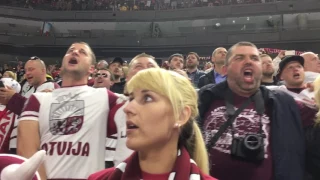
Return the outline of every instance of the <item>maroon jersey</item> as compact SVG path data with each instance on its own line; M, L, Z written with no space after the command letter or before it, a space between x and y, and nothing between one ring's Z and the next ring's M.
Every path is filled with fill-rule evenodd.
M226 130L219 139L214 147L211 147L209 151L210 157L210 168L211 170L210 175L222 180L232 180L241 178L247 180L272 180L272 162L270 144L270 115L267 108L266 111L261 118L263 134L266 136L264 143L265 155L265 159L259 164L235 159L231 157L230 151L232 140L231 126ZM242 111L235 120L233 124L235 137L243 137L247 134L258 134L260 125L260 115L258 115L254 108L254 103L252 103ZM204 128L205 137L204 137L207 144L223 124L227 121L226 114L225 100L216 100L211 105L205 117ZM246 100L246 98L234 95L235 103L235 108L239 108Z

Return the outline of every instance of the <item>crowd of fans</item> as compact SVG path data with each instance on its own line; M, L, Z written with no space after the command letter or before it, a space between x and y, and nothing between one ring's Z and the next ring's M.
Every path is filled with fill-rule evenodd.
M53 10L61 10L65 11L76 10L98 10L121 11L126 11L149 10L160 10L175 9L196 7L217 6L229 5L261 3L274 2L278 0L25 0L13 0L11 1L7 1L6 5L9 5L21 7L34 9Z
M288 55L288 51L283 50L273 59L249 42L240 42L234 45L228 50L223 47L216 48L212 53L211 62L207 62L203 69L199 69L200 57L195 51L187 54L172 54L160 67L153 56L143 53L136 56L128 63L118 56L109 62L102 60L96 62L95 55L87 43L81 42L72 44L67 51L60 65L46 66L40 57L32 56L24 65L21 61L15 68L4 65L1 82L6 87L0 87L1 118L0 123L0 153L10 153L29 158L42 149L47 152L46 158L38 169L41 179L88 179L92 180L145 179L177 179L232 180L236 179L251 180L316 180L320 178L319 168L320 160L319 129L320 81L320 61L317 53L305 52L300 55ZM4 161L0 158L0 171L8 165L8 160Z

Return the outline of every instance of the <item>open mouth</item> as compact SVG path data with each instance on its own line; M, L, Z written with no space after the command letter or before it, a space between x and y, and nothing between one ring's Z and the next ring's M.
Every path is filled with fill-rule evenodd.
M252 82L253 80L253 74L252 70L248 69L244 71L244 78L245 82Z
M300 78L300 74L298 73L296 73L292 76L295 78Z
M74 57L69 60L69 64L78 64L78 62L76 58Z
M139 127L137 126L131 122L127 122L127 129L136 129Z
M30 80L34 77L27 77L27 80Z

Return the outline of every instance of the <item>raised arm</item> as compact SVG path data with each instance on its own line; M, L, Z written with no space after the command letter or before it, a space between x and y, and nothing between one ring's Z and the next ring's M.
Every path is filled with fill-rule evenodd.
M17 141L17 151L18 155L28 158L29 158L39 150L41 141L40 142L39 123L39 114L40 104L36 97L32 95L28 100L23 111L19 120L18 128ZM42 180L46 180L46 174L45 169L43 163L38 170Z

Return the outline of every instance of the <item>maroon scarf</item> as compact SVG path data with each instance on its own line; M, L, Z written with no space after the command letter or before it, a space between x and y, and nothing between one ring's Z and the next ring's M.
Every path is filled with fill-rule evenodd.
M195 180L199 180L203 179L202 174L196 164L190 157L186 149L184 147L177 151L179 152L178 153L177 158L174 166L171 172L168 180L188 180L190 179ZM140 166L139 164L138 153L134 152L130 157L123 162L118 165L114 171L107 180L140 180L142 179Z

